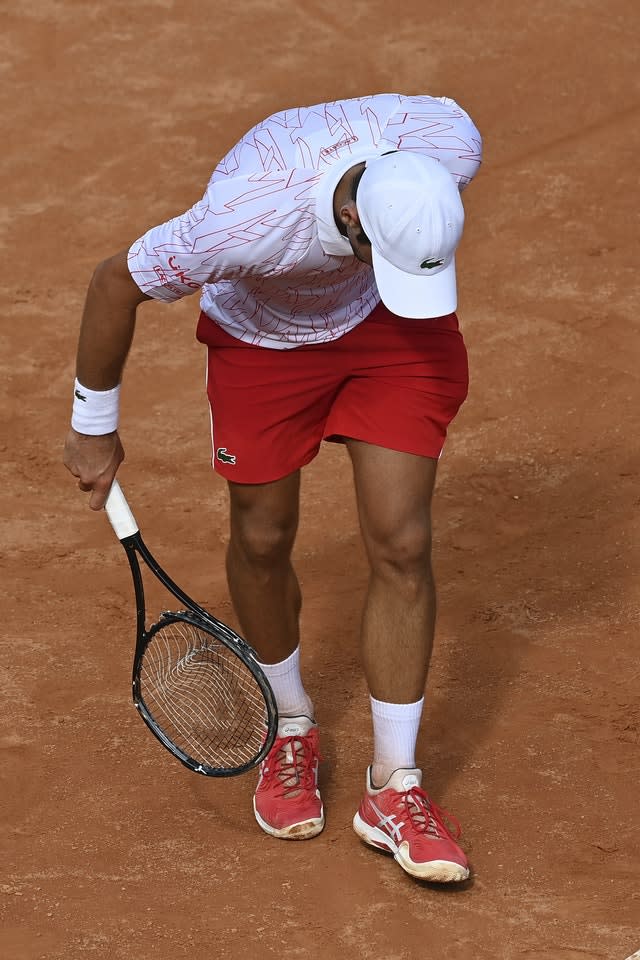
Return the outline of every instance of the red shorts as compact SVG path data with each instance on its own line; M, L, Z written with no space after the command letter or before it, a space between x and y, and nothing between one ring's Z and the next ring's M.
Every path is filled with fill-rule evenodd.
M232 337L202 312L200 316L196 338L208 346L207 388L212 414L213 463L216 471L229 480L241 483L263 483L280 479L313 460L323 440L355 439L391 449L438 459L448 427L466 397L468 385L467 353L455 314L428 320L405 319L392 315L381 303L362 323L336 340L281 350L255 346Z

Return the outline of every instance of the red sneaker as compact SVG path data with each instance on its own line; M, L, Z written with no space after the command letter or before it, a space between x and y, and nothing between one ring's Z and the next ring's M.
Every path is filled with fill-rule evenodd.
M395 771L384 786L378 789L372 787L369 767L365 796L353 821L354 830L365 843L392 853L394 858L407 873L419 879L435 882L463 881L469 877L467 858L455 841L460 835L460 825L446 811L439 809L421 788L422 772L416 769L400 769ZM455 839L444 823L445 818L456 827Z
M301 716L290 718L280 718L277 736L267 758L260 764L260 775L254 798L254 811L256 819L263 830L272 836L290 840L300 840L312 838L322 831L325 821L323 807L317 783L319 758L318 728L309 718Z

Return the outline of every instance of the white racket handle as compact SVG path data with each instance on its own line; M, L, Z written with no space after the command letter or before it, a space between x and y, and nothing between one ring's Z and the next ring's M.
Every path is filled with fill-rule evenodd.
M139 529L134 517L120 486L117 480L114 480L105 504L105 511L116 535L120 540L137 533Z

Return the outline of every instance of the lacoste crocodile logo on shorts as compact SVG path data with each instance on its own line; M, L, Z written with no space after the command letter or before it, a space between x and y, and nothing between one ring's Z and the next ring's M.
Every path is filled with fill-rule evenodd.
M225 463L236 465L236 456L228 453L226 447L221 447L217 449L216 454L217 459Z

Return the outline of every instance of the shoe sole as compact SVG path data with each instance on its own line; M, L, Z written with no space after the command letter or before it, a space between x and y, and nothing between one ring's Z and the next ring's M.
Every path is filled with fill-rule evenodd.
M271 836L281 839L288 840L306 840L314 837L321 833L325 825L325 819L323 811L320 818L315 818L300 822L281 829L275 828L262 819L257 811L254 800L254 815L256 820L263 831Z
M460 882L469 878L469 870L460 864L451 861L441 860L435 860L420 864L414 862L403 854L402 850L397 846L389 836L379 829L368 824L356 813L353 822L354 831L367 845L391 854L404 871L413 877L421 880L441 883Z

